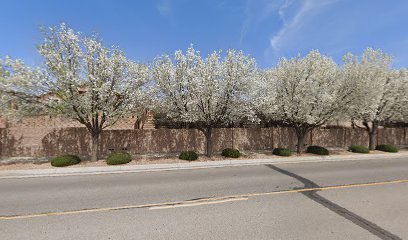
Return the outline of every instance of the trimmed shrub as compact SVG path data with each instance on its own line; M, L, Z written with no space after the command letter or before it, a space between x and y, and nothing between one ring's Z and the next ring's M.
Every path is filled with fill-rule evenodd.
M222 151L222 156L233 158L239 158L241 154L240 153L238 149L228 148L227 148Z
M369 153L369 149L365 146L359 145L353 145L349 147L349 151L356 153Z
M319 155L329 155L329 151L325 148L320 146L309 146L306 151L307 153L311 153Z
M181 152L180 156L179 154L179 159L183 160L192 161L197 160L198 158L198 156L196 152L192 151L183 151L185 152Z
M129 153L125 152L113 152L107 157L106 162L109 165L115 165L126 164L132 161L131 156Z
M395 147L395 146L387 144L380 144L382 145L377 145L375 149L381 151L395 153L399 151L398 148Z
M80 163L81 159L78 156L74 155L65 155L61 156L58 156L52 159L51 160L51 165L55 167L63 167L73 165Z
M291 150L286 148L275 148L272 153L275 155L284 156L291 156L292 154Z

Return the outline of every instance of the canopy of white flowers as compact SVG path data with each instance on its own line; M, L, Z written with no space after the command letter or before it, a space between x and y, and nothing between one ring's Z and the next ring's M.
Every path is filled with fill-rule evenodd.
M203 59L199 52L190 47L184 55L180 50L176 52L173 61L169 56L165 55L156 59L152 67L153 77L156 83L158 110L167 113L167 117L178 121L195 122L199 122L206 126L210 126L221 125L240 120L243 118L253 119L254 115L249 102L249 89L256 73L255 60L246 56L241 52L237 52L233 50L227 50L225 58L222 59L221 52L215 52Z
M52 113L61 114L77 120L83 124L93 133L97 134L112 123L129 113L136 112L142 107L154 109L173 121L198 123L202 130L213 128L244 120L256 122L261 115L263 120L280 122L295 128L299 137L304 137L307 131L335 119L351 120L362 123L368 128L379 125L385 121L408 121L408 85L407 70L392 68L392 57L382 51L367 48L360 58L348 52L344 57L344 65L338 65L329 56L321 55L318 50L311 51L306 57L282 58L277 65L267 69L258 69L254 59L237 50L215 51L204 58L192 45L186 52L176 51L173 57L166 55L156 58L151 66L134 62L125 57L124 53L116 47L106 48L97 36L86 37L62 24L57 27L51 27L43 30L45 39L38 47L39 53L43 56L44 64L36 68L27 67L21 60L13 60L8 57L0 61L0 104L1 116L10 113L31 114Z

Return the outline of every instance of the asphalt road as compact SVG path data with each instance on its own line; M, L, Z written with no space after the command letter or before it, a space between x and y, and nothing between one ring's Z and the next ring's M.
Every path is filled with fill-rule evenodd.
M408 159L377 160L286 164L156 172L14 179L0 179L0 239L76 239L99 239L288 239L408 239Z

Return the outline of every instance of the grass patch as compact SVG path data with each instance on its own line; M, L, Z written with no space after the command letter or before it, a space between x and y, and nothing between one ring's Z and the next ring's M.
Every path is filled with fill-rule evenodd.
M349 147L349 151L356 153L362 153L366 154L369 153L369 149L365 146L359 145L353 145Z
M131 162L131 156L129 153L125 152L116 152L112 153L107 157L106 162L109 165L115 165L126 164L130 162Z
M275 149L274 148L272 152L274 155L285 156L291 156L292 154L291 150L286 148L276 148Z
M228 148L227 148L222 151L222 156L226 157L235 158L239 158L241 154L238 149Z
M68 166L75 165L81 162L81 160L78 156L74 155L64 155L62 156L58 156L52 159L51 160L51 165L55 167L63 167Z
M329 151L325 148L320 146L309 146L306 151L307 153L311 153L319 155L329 155Z
M392 145L388 144L380 144L382 145L377 145L375 149L381 151L395 153L399 151L399 149Z

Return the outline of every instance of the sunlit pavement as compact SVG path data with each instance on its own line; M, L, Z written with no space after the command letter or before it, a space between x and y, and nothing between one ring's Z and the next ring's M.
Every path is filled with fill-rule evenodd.
M0 239L182 239L408 239L408 229L406 224L408 217L408 159L286 164L187 170L160 172L93 175L86 176L52 177L0 180Z

